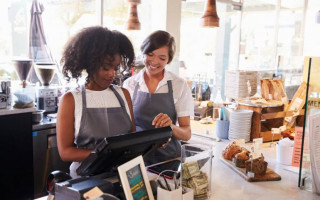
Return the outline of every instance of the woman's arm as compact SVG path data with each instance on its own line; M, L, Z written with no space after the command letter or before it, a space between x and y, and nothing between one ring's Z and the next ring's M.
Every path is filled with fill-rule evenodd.
M74 144L74 129L75 131L74 122L75 118L74 114L75 106L75 102L72 93L68 92L63 97L59 105L58 115L57 116L57 127L56 125L57 133L57 141L59 153L62 160L67 161L82 161L90 154L92 150L82 149L78 149Z
M172 120L170 118L167 114L159 113L154 119L152 123L155 127L156 128L162 127L169 126L171 127L173 131L172 132L174 137L180 140L187 141L191 138L191 133L190 120L190 116L178 117L178 120L179 126L172 124Z

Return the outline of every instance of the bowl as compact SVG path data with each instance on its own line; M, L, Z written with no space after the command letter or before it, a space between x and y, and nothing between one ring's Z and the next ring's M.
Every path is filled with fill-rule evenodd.
M32 112L32 122L35 123L39 123L41 122L43 118L43 113L46 111L44 110L38 110L34 112Z
M45 86L49 86L49 85L53 78L55 73L56 68L56 64L54 63L35 63L34 66L35 71L38 78L44 87Z

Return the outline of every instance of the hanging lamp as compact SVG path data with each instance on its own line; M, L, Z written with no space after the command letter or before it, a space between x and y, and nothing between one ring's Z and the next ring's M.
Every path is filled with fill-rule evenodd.
M129 4L130 4L129 9L129 16L126 24L127 26L127 30L140 30L140 24L139 20L138 15L137 5L141 3L141 0L128 0Z
M216 11L216 0L208 0L206 1L205 12L204 14L201 18L201 25L202 27L206 27L210 28L219 27L219 18Z

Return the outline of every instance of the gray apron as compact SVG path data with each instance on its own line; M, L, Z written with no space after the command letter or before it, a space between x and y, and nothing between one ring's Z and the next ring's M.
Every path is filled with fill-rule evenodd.
M139 83L136 85L133 96L133 109L135 120L136 126L136 130L139 131L151 129L156 128L152 124L153 119L160 113L167 114L171 119L173 124L176 124L177 117L176 114L173 95L172 84L171 80L167 80L168 88L169 93L155 93L153 94L145 92L138 91ZM174 137L172 137L170 142L164 150L160 148L154 152L144 159L146 166L167 160L181 156L181 142Z
M86 99L86 95L85 93L86 89L82 85L82 114L80 126L78 136L76 139L76 144L78 148L87 149L94 149L98 143L102 141L103 138L113 136L119 134L130 133L132 129L132 123L130 118L127 112L124 101L116 90L110 84L109 88L113 91L117 98L121 106L122 107L102 108L87 108ZM70 168L70 174L74 179L75 174L74 174L80 163L74 162Z

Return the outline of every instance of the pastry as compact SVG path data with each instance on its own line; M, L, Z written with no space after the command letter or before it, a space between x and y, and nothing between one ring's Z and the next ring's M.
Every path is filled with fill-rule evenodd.
M245 162L246 173L250 172L249 171L254 173L256 175L261 175L265 174L267 169L268 164L265 160L264 162L264 157L262 153L260 158L252 159L252 158L246 161Z
M231 160L232 160L232 159L236 154L241 152L241 147L234 142L230 143L222 152L222 155L224 159Z
M245 150L235 155L235 166L242 168L246 167L245 166L245 161L249 160L249 151Z

